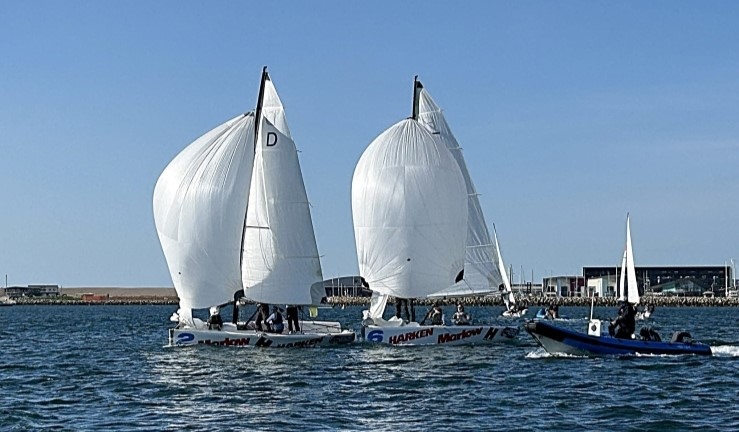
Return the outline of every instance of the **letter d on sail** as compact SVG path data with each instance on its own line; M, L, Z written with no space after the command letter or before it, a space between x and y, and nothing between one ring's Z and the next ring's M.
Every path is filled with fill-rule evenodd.
M277 134L276 134L273 132L269 132L267 135L266 146L272 146L276 145L277 141Z

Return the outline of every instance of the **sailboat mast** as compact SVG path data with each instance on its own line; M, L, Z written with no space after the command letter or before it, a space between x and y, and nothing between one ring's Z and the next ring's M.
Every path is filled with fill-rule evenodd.
M417 74L414 78L414 92L413 96L412 115L411 119L418 120L420 98L420 92L423 88L422 83L418 79Z
M269 78L266 65L263 68L255 113L253 145L253 151L255 154L258 143L259 131L261 123L261 117L265 87L265 83ZM243 267L244 240L246 232L248 205L246 206L244 214L244 222L242 226L241 248L240 253L240 267Z
M255 150L256 150L261 122L261 118L265 86L266 81L269 80L269 75L267 71L267 67L265 65L263 68L256 108L255 113L254 143Z

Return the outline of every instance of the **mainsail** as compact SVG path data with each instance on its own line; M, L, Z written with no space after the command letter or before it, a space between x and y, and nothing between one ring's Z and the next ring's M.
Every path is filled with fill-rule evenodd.
M365 278L371 290L381 294L404 298L423 298L452 285L464 267L467 221L467 196L464 180L458 164L441 141L426 127L420 124L415 117L400 121L379 135L364 151L355 169L352 184L352 211L360 275Z
M429 129L448 148L459 167L463 176L468 197L468 222L466 238L466 249L464 271L464 278L460 281L436 294L435 296L479 295L497 292L499 285L504 282L504 270L500 271L500 263L497 245L492 242L485 220L475 187L467 168L461 148L453 134L440 108L423 87L420 82L416 81L418 96L418 121Z
M171 161L159 178L154 190L153 205L155 224L172 280L183 309L202 308L225 303L232 300L235 292L242 289L239 255L253 164L254 113L246 113L226 122L210 131L190 144Z
M261 113L261 122L258 132L254 166L243 245L243 281L246 297L257 302L281 304L318 304L325 294L320 283L323 279L306 191L298 159L297 150L288 128L283 106L271 80L265 71L263 90L263 105L257 111Z

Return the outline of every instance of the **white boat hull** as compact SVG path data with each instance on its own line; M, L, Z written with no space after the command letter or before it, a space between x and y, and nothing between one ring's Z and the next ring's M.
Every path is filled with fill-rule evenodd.
M518 327L481 325L459 326L421 326L417 325L395 326L386 327L386 326L367 325L362 327L362 338L368 342L395 345L465 345L498 343L511 340L516 337L519 331Z
M285 348L298 347L310 347L340 345L352 343L355 339L355 331L341 330L339 322L323 322L315 321L302 323L303 332L288 334L286 329L284 334L272 333L250 329L239 330L232 324L226 324L222 330L212 330L204 328L176 328L170 329L169 336L170 345L177 346L209 345L220 346Z

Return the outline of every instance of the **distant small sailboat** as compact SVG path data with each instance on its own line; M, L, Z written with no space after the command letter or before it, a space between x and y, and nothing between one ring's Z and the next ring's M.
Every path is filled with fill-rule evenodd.
M242 323L237 320L241 297L264 304L309 306L313 317L314 308L325 294L322 283L322 275L305 188L294 143L290 135L281 101L265 68L263 72L256 110L237 117L217 127L196 140L172 160L161 175L155 188L153 204L156 227L180 303L179 311L170 318L178 323L170 332L170 343L177 346L199 344L239 346L303 347L354 342L354 332L342 330L338 322L304 320L300 322L300 330L290 334L267 332L252 321ZM233 321L213 329L192 315L192 309L210 308L213 314L218 314L218 305L234 304Z
M641 300L638 288L638 284L636 276L635 264L631 239L630 220L627 215L627 237L625 249L622 257L621 274L619 281L619 301L623 303L626 302L630 303L636 308L639 304ZM650 318L654 310L654 305L649 305L642 311L637 312L636 320L644 320Z
M365 341L399 345L456 344L487 343L516 336L518 329L514 327L498 327L487 325L425 325L416 321L412 300L494 292L486 274L479 273L484 282L478 285L462 283L465 278L473 276L466 258L468 252L469 184L465 176L466 170L449 149L451 135L440 112L417 79L414 83L413 116L393 125L377 137L365 150L356 167L352 183L352 209L360 274L373 294L369 310L365 311L362 328ZM405 320L381 318L389 295L410 303L410 318ZM486 265L497 272L491 258Z
M524 316L527 312L528 308L525 304L519 305L516 299L511 286L510 280L506 271L499 245L495 225L493 225L494 240L497 253L499 271L502 277L503 282L501 295L506 309L501 315L505 317L516 318Z
M4 296L0 296L0 306L12 306L16 304L17 302L6 295L2 295Z
M725 289L726 297L735 298L739 297L739 290L736 284L735 264L733 259L730 260L731 264L732 273L731 282L729 279L729 268L728 263L725 267Z

